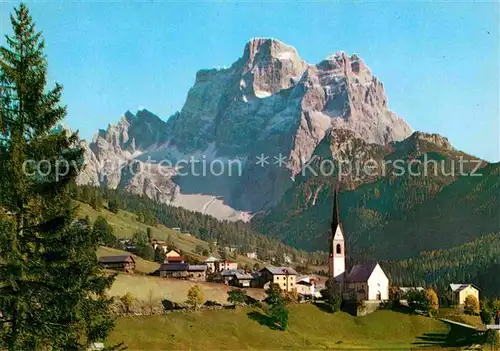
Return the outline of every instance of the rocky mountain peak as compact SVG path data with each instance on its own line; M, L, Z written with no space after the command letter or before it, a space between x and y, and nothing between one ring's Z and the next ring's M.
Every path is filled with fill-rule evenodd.
M260 61L265 62L271 59L283 60L300 58L295 48L276 39L270 38L253 38L245 45L243 59L250 62Z
M453 148L451 144L447 138L435 133L431 133L419 132L417 131L412 134L408 139L408 140L416 143L423 142L427 142L435 145L442 149L447 150L452 150Z
M199 70L181 111L164 122L146 109L134 113L127 111L119 122L98 133L90 147L96 160L117 159L128 165L133 160L145 160L149 157L175 161L201 155L224 160L243 160L241 177L228 177L223 183L219 178L199 180L175 177L181 195L199 194L223 197L226 204L239 211L260 211L276 204L323 140L327 151L330 155L352 154L350 150L369 149L355 139L382 146L405 138L413 132L406 123L389 109L383 86L358 55L338 52L317 64L309 64L302 59L295 48L276 39L256 38L246 43L242 55L228 68ZM161 191L154 188L161 180L150 170L146 177L125 177L118 168L107 172L106 185L139 190L146 187L155 193ZM282 168L264 168L252 162L262 153L271 158L281 156L286 160ZM154 198L168 198L177 192L175 185L165 183L160 187L166 196L155 194ZM324 140L328 130L335 130Z
M296 49L275 39L256 38L251 40L246 44L242 58L239 61L242 70L241 75L240 88L247 100L253 96L260 98L266 97L274 94L283 89L287 89L293 86L308 66L306 62L302 60L298 54Z

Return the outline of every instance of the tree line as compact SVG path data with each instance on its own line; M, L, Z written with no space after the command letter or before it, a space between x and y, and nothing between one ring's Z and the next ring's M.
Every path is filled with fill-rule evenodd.
M284 264L286 255L294 262L316 264L326 263L326 254L321 252L311 253L292 248L282 243L277 239L265 236L253 230L249 224L240 221L232 222L225 220L220 220L214 217L171 205L158 203L145 196L136 195L122 190L110 189L103 187L79 186L74 185L71 189L71 196L76 200L90 205L98 210L106 207L111 211L116 212L121 209L135 214L138 221L151 226L160 224L172 228L181 228L181 230L210 243L216 243L218 247L235 246L238 252L243 254L247 252L256 251L260 259L278 264Z

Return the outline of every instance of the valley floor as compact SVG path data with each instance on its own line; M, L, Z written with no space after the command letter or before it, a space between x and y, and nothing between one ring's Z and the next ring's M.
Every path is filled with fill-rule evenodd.
M230 350L253 349L267 350L278 349L323 349L338 350L347 349L406 350L424 347L428 350L433 347L442 347L451 329L444 323L431 318L388 311L378 311L365 317L355 317L342 312L333 314L327 313L312 304L290 306L289 328L285 331L272 330L266 324L266 319L260 310L253 308L239 308L235 310L205 310L194 312L174 312L160 316L118 317L116 327L109 339L110 344L122 342L131 350L213 350L217 349Z

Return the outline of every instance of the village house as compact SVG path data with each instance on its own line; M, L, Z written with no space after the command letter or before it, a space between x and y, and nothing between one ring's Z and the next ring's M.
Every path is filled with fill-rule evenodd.
M188 278L189 280L198 281L206 281L206 277L207 267L206 265L188 265Z
M119 255L115 256L104 256L99 258L98 262L105 268L109 269L118 270L130 273L134 272L136 265L135 261L132 255Z
M473 284L468 283L457 284L453 283L449 285L449 290L451 293L451 300L453 305L463 305L467 296L471 295L475 297L479 302L479 288Z
M184 279L196 281L206 281L206 273L207 269L206 265L190 265L186 263L182 262L183 263L165 263L161 264L159 271L160 276L167 278Z
M165 256L165 263L184 263L185 261L184 255L183 257L178 250L171 250L167 252Z
M189 264L181 262L183 263L164 263L160 265L159 272L161 277L170 278L184 279L187 278L188 272L188 265Z
M211 256L204 260L204 263L207 267L209 273L214 273L218 271L218 270L220 259L219 259L215 257Z
M298 274L293 268L289 267L265 267L259 271L262 281L263 285L273 284L277 284L283 290L291 292L296 290L296 278Z
M229 261L231 260L227 259L226 260L218 262L218 269L219 271L228 270L234 270L238 268L238 266L237 262Z
M317 284L315 279L311 277L307 276L301 276L297 278L296 286L297 288L297 293L307 298L312 298L310 297L319 298L321 297L321 295L318 288L317 290Z
M251 282L253 278L254 277L250 274L246 273L236 273L233 279L233 284L234 286L245 287L249 287L251 286Z
M240 269L230 269L232 270L228 270L218 271L214 274L211 277L211 281L219 283L222 283L226 285L233 285L233 282L232 282L236 275L238 273L245 274L244 270Z

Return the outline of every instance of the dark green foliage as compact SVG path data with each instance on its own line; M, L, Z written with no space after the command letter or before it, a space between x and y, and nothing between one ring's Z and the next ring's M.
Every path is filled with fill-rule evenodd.
M498 273L500 269L500 232L487 235L468 243L446 250L437 250L423 253L417 258L394 262L382 262L383 268L394 285L405 286L436 286L439 291L445 292L451 282L473 282L481 288L481 295L485 297L494 297L500 295L498 288L500 281L500 277Z
M227 301L235 305L244 305L247 303L248 297L245 291L241 289L233 289L228 292L228 296Z
M110 211L116 214L119 210L120 209L119 200L115 198L113 198L108 201L108 207L109 211Z
M131 251L136 255L146 260L155 261L155 251L151 245L150 245L147 233L139 231L132 236L131 243L134 247Z
M289 313L286 308L284 303L277 303L279 304L271 305L269 312L269 317L270 321L276 325L283 331L287 330Z
M483 324L486 325L490 324L492 319L492 315L490 311L484 310L483 309L480 313L480 317Z
M288 323L288 311L285 306L286 304L286 300L284 295L278 284L270 284L269 288L265 291L267 295L266 300L270 307L269 309L268 318L270 323L277 326L282 330L286 330Z
M408 302L410 308L414 311L418 310L421 311L427 311L428 309L428 301L426 297L425 291L411 290L413 291L408 292L406 298Z
M165 254L163 250L160 246L156 246L158 247L155 249L154 257L154 261L159 263L163 263L165 258Z
M284 297L283 296L282 291L278 284L272 283L274 284L270 284L269 288L266 291L267 296L266 298L266 302L270 305L276 305L281 303L285 303Z
M441 171L436 175L434 166L430 164L427 175L413 176L407 173L400 176L393 176L388 170L385 176L360 183L343 177L343 191L340 198L342 221L350 254L357 259L398 259L418 256L421 251L452 247L498 230L498 214L500 164L491 164L478 171L480 177L466 176L458 177L445 175ZM326 250L333 203L332 195L338 176L297 176L293 186L284 196L277 206L263 216L255 216L252 223L256 230L277 238L294 247L312 250ZM367 156L376 160L383 156L385 160L402 159L406 166L411 159L444 160L445 169L450 168L453 160L457 169L460 156L467 160L475 158L431 143L410 139L394 145L392 150L366 148ZM315 153L327 159L332 157L329 149L320 153L319 146ZM467 162L463 170L470 171L476 165ZM399 250L392 250L396 245Z
M93 230L95 235L100 238L100 243L105 246L111 247L115 247L117 240L114 235L114 231L112 226L107 222L106 218L99 216L96 220L93 225Z
M320 292L329 308L332 313L340 311L340 309L342 302L342 298L340 285L330 278L326 284L326 288Z
M101 239L89 226L87 221L73 223L75 212L67 187L74 182L78 166L82 167L83 153L76 143L77 135L53 127L64 118L66 111L60 104L62 88L58 83L53 90L46 89L47 64L43 51L44 45L41 34L37 32L25 5L21 4L11 17L13 35L7 38L7 47L0 48L0 212L7 212L0 219L0 275L2 282L0 286L0 306L2 325L0 333L0 348L12 350L67 350L86 349L89 343L106 339L114 323L110 315L111 300L104 294L115 278L104 274L97 261L96 252Z

